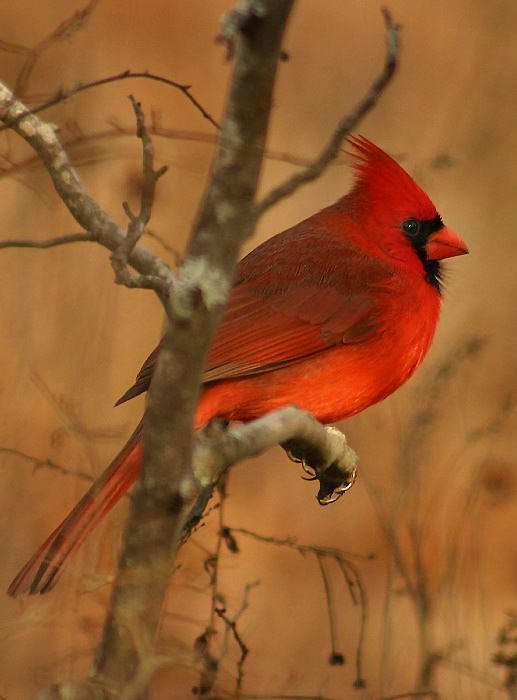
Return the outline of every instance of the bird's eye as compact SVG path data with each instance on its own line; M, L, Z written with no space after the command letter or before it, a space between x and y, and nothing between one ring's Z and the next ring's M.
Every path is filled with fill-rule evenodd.
M411 236L415 236L418 232L420 228L420 222L415 218L409 218L402 223L401 227L404 233Z

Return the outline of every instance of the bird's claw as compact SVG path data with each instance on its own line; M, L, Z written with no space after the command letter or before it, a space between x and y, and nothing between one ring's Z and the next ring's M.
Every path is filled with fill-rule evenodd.
M356 480L357 472L356 465L358 456L346 445L346 438L335 428L327 425L326 430L330 433L338 435L341 440L342 447L346 449L344 457L341 450L334 462L325 466L311 466L308 462L314 458L317 464L319 458L317 454L312 453L303 445L286 442L281 445L291 461L302 466L303 472L302 479L309 481L318 480L320 485L319 491L316 497L320 505L327 505L336 501L348 490L352 487Z
M305 461L294 456L292 450L285 446L284 445L284 449L285 451L287 456L293 463L302 464L302 465L305 471L306 470L305 463Z
M302 468L305 473L309 475L308 477L302 476L301 478L305 480L312 481L317 479L317 476L313 468L310 467L305 460L294 456L291 450L284 448L287 456L292 462L297 464L301 464Z
M321 486L320 491L317 496L317 499L320 505L328 505L336 501L347 491L354 485L357 477L357 469L354 468L353 470L341 484L336 487L332 487L321 482Z
M299 460L299 462L302 466L302 468L307 475L308 473L308 476L302 476L302 479L310 481L316 480L318 478L316 473L314 469L308 465L307 465L306 461L302 459L303 460Z

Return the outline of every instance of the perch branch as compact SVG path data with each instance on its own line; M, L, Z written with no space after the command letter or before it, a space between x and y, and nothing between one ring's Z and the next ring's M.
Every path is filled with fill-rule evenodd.
M202 486L208 485L216 477L231 466L247 458L257 456L277 444L295 446L298 453L316 473L321 485L320 491L337 491L343 484L348 485L354 474L357 463L357 455L347 444L345 436L333 427L325 427L310 414L295 407L288 407L245 424L239 424L225 431L221 431L216 435L213 430L200 434L195 443L193 462L196 476Z

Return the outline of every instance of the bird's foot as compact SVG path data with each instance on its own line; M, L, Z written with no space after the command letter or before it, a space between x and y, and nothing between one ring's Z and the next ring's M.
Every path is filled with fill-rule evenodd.
M319 480L320 488L316 498L321 505L327 505L336 501L355 484L357 473L357 455L347 444L345 436L336 428L328 426L324 429L328 432L330 450L332 458L329 464L328 457L322 460L323 455L306 444L292 441L282 445L288 457L292 461L301 465L303 470L309 476L302 476L303 479L310 481Z

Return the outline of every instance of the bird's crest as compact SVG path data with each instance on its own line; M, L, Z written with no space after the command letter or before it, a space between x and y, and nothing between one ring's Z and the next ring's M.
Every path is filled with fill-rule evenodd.
M390 209L400 209L401 213L407 210L412 215L425 220L433 219L437 214L436 209L429 197L417 184L413 179L394 159L373 143L361 135L347 139L354 151L348 154L354 158L353 166L356 174L355 184L351 194L357 203L364 201L368 206L389 204Z

